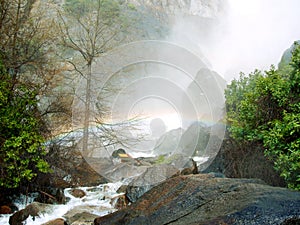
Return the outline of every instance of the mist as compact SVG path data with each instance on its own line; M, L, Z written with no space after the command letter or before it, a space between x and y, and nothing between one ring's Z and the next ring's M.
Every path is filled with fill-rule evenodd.
M300 6L300 1L296 0L227 0L210 2L212 8L199 22L199 17L195 16L186 16L178 15L175 20L169 40L180 44L187 48L199 56L207 65L210 69L215 71L223 77L228 82L234 78L238 77L240 72L248 74L256 69L263 70L269 69L273 63L276 67L279 62L284 51L291 46L293 42L300 39L300 16L299 12ZM193 13L193 7L189 10Z
M277 66L284 51L291 46L293 42L300 39L300 16L299 12L300 6L300 1L296 0L288 0L284 1L280 0L228 0L227 14L222 18L219 18L219 23L209 34L205 41L199 44L203 53L207 58L211 64L212 69L219 73L228 82L234 78L238 77L240 72L248 74L256 69L263 70L269 69L271 64Z

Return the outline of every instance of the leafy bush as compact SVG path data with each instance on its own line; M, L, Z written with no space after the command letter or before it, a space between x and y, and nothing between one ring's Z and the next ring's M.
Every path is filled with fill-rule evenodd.
M239 80L233 80L225 92L226 99L227 119L230 126L231 135L237 140L248 142L261 142L265 149L265 156L273 160L275 169L279 171L281 175L287 182L289 187L300 191L300 47L295 43L295 47L290 64L285 68L277 70L272 66L269 71L263 72L257 70L248 76L241 74Z
M38 114L36 92L31 90L25 85L15 81L5 70L4 66L0 62L0 77L1 81L0 86L0 187L9 188L14 188L19 186L22 181L29 181L35 176L38 171L43 172L49 171L49 166L42 158L45 153L43 149L43 138L40 132L40 123Z

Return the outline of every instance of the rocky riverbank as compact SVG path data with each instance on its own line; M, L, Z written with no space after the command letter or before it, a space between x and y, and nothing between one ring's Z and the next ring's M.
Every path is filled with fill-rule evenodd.
M143 225L152 224L174 224L178 225L195 224L261 224L282 224L290 218L295 218L300 216L300 192L293 191L283 188L269 186L260 180L248 179L215 178L212 174L200 174L196 175L178 176L165 181L153 188L140 197L137 201L126 208L109 215L95 219L94 225L117 224Z
M93 224L97 225L114 224L146 225L155 224L168 224L185 225L189 224L218 225L270 224L278 224L289 225L299 224L300 210L300 192L294 191L284 188L270 186L257 179L235 179L222 177L217 173L183 175L180 171L173 173L174 168L169 165L156 165L126 184L106 184L95 187L77 188L69 188L64 191L66 203L53 205L34 202L11 216L9 220L10 224L23 224L26 220L27 224L45 224L49 225L64 224L72 225L81 224ZM160 180L158 174L163 171L172 173L170 178Z

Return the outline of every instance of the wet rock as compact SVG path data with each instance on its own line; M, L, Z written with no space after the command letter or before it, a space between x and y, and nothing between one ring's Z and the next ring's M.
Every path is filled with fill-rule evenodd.
M92 224L94 220L97 216L97 215L87 212L80 212L78 213L77 213L70 218L68 219L68 223L71 225L79 225L88 224Z
M29 217L29 214L25 211L27 210L23 209L15 213L11 216L10 216L9 220L9 224L12 225L22 225L25 220Z
M70 189L70 194L77 198L84 198L82 197L86 196L86 194L83 190L79 189L72 189L71 191Z
M279 224L288 218L294 217L300 214L300 193L283 188L269 186L259 180L245 179L213 178L213 176L208 174L196 174L198 175L179 176L169 179L154 187L142 196L135 202L126 208L109 215L95 219L94 225L115 224L129 224L133 225L141 224L145 225L156 224L174 224L178 225L195 224L225 224L229 225L260 224Z
M65 218L69 224L74 224L72 223L81 221L82 223L80 224L89 224L91 223L83 222L85 220L91 220L88 222L91 222L98 216L94 214L91 212L95 212L100 213L104 215L111 212L116 211L113 209L102 206L86 205L82 205L80 206L76 206L63 215L63 218Z
M44 225L68 225L68 224L64 219L60 218L56 219L55 219L48 222L41 224Z
M125 194L121 195L111 199L111 204L114 208L118 209L122 209L127 207L128 206L130 201L129 200Z
M0 214L11 214L12 213L12 209L8 206L6 205L2 205L4 206L0 206Z
M60 204L65 204L67 200L65 195L64 194L64 190L60 188L58 188L56 192L55 197L59 205Z
M52 206L50 205L37 202L34 202L30 204L23 209L18 211L11 216L10 215L9 224L12 225L17 225L24 224L21 222L25 221L30 215L33 219L36 217L50 210Z

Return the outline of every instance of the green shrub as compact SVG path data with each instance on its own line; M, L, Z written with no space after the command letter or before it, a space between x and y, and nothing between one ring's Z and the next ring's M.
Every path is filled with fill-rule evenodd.
M13 79L5 70L4 66L0 64L0 76L1 80L0 87L0 187L9 188L14 188L19 186L22 181L29 181L36 175L38 171L43 172L49 172L49 165L42 159L45 153L43 146L44 140L40 132L40 122L37 107L38 102L36 97L37 95L35 91Z
M231 135L237 140L251 142L258 141L262 143L265 149L265 155L274 162L275 169L279 171L281 175L287 182L289 187L300 191L300 47L296 43L288 70L284 68L277 70L272 66L270 70L264 73L257 70L247 77L241 73L239 80L233 80L225 91L227 115L227 120L230 126Z

